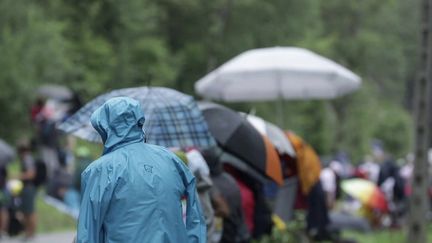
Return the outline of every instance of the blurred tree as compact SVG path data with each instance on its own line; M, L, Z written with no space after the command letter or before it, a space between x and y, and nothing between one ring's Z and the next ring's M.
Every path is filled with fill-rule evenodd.
M413 135L413 122L411 117L402 107L384 102L381 106L384 110L378 114L376 118L377 118L376 125L373 132L373 136L382 140L385 146L385 149L397 158L405 157L409 151L412 151L414 138Z
M212 1L194 0L131 0L125 1L103 0L41 0L37 1L3 0L0 4L0 52L0 108L4 111L0 119L0 135L9 137L18 135L28 120L26 116L33 89L41 83L58 83L67 85L78 91L87 100L109 89L152 84L173 87L193 95L193 85L196 80L234 56L248 49L272 46L301 46L333 59L358 73L363 78L364 84L360 92L334 101L286 102L285 120L289 128L300 134L322 154L329 154L341 149L346 150L358 161L368 151L370 139L376 137L383 140L396 155L404 154L411 145L411 139L407 139L411 124L410 118L404 108L408 107L417 63L418 33L418 8L412 2L400 0L367 0L351 2L340 0L330 0L323 2L311 0L278 0L270 1L248 0L216 0ZM255 104L229 104L246 112L252 107L256 108L257 114L271 121L275 121L275 110L272 102ZM393 129L403 131L391 136Z
M152 84L157 85L171 85L176 76L176 59L169 52L159 30L158 8L152 0L110 1L95 0L91 1L66 1L69 10L64 15L70 20L69 31L74 43L74 50L73 59L81 72L75 78L76 88L87 92L89 97L108 89Z
M69 74L73 72L71 63L67 57L69 44L62 35L64 28L64 24L62 21L46 19L41 8L35 4L20 0L6 0L0 2L0 53L2 53L0 60L0 109L3 113L0 117L0 135L8 138L20 136L29 132L28 122L30 119L29 109L31 100L34 96L34 90L37 85L44 83L65 83Z

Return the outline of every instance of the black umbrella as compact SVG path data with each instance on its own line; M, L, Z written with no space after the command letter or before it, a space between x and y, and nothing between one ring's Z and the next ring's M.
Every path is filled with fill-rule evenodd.
M232 166L241 172L242 172L248 175L253 179L261 183L265 184L269 182L268 178L257 172L253 169L246 163L240 159L233 155L227 152L222 152L219 159L223 164L227 164Z
M236 112L226 107L212 103L200 102L199 106L209 127L210 132L215 138L221 148L234 155L247 163L256 170L281 184L282 182L282 177L280 161L275 148L267 138L259 133L245 118Z

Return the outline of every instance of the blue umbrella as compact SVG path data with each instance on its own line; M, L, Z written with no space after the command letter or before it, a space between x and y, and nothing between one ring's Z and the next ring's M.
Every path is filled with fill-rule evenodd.
M146 142L167 147L196 147L205 148L210 147L216 144L208 129L206 122L192 97L171 89L160 87L139 87L137 88L128 88L116 90L100 95L88 103L69 118L57 127L62 131L72 134L83 139L95 142L102 142L99 135L90 124L90 117L93 112L107 100L114 97L126 96L137 100L141 103L146 119L143 129L146 134Z

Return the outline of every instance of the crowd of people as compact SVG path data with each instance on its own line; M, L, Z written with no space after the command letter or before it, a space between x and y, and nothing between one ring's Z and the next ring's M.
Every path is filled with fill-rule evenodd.
M251 242L252 239L258 239L265 235L270 234L273 226L272 219L272 212L266 201L262 184L235 168L220 160L221 149L216 148L208 149L201 152L194 148L185 151L175 150L176 154L187 164L197 179L197 187L206 220L207 228L207 242Z
M42 188L49 195L60 200L64 200L64 193L73 181L73 164L74 156L70 148L68 143L56 129L56 124L75 111L76 107L70 106L62 112L59 113L55 106L55 102L63 102L56 100L51 100L44 97L38 97L30 109L29 119L32 126L30 136L22 137L16 144L15 148L19 165L20 172L16 175L8 172L8 163L1 163L0 168L0 187L2 188L0 198L0 239L17 235L24 231L24 240L30 240L34 238L37 226L36 207L35 208L37 191Z
M306 215L306 223L305 234L317 241L340 240L340 232L344 230L354 230L365 232L375 229L392 228L401 228L406 219L407 213L413 162L412 156L408 155L406 159L397 161L384 149L384 145L376 140L371 147L371 154L356 166L351 163L346 153L340 153L332 159L325 162L319 158L311 146L304 141L298 141L299 137L292 133L291 139L297 154L296 159L284 154L280 156L285 181L296 179L295 193L291 194L293 198L292 210L303 211ZM206 150L192 149L188 151L175 151L187 163L199 181L198 186L202 182L207 191L199 191L202 205L212 205L205 208L208 228L208 242L249 242L253 239L258 239L265 235L269 235L275 227L275 201L277 196L268 189L276 186L274 182L260 182L232 166L229 162L220 157L221 151L217 148ZM342 183L357 179L370 182L379 195L370 195L370 200L377 202L379 196L381 205L370 204L357 195L342 189ZM223 228L215 231L212 225L216 218L222 219ZM296 220L293 213L289 220Z
M408 156L403 166L399 166L391 156L385 152L381 143L374 143L371 152L359 166L353 166L345 154L337 156L324 167L314 149L291 131L288 136L296 152L296 157L285 154L279 154L285 181L296 180L294 193L291 193L292 205L287 203L288 211L301 210L306 213L306 234L317 241L334 239L340 230L349 229L366 231L376 227L399 227L403 222L408 205L407 198L410 192L410 183L412 171L412 156ZM0 169L0 185L3 189L0 198L0 232L3 237L18 234L22 229L27 240L35 236L36 220L35 200L37 191L42 185L47 194L65 204L71 209L70 213L77 219L80 205L81 174L94 159L88 148L75 145L72 139L56 130L56 124L65 118L56 116L44 99L37 99L31 110L31 118L35 136L29 139L22 139L16 146L21 167L21 173L15 178L9 178L5 164ZM258 180L230 163L229 158L221 156L223 151L218 147L204 149L191 147L189 148L169 148L189 169L195 177L199 204L203 212L207 231L206 240L211 243L224 242L245 243L271 234L275 227L276 218L282 217L277 213L278 187L274 182ZM351 178L360 178L373 182L384 195L388 207L384 210L368 205L354 196L343 192L342 182ZM15 193L7 179L16 179L22 182L22 187ZM187 198L183 198L183 221L187 220ZM290 218L285 220L295 220L292 212Z
M401 228L406 220L409 203L408 199L410 194L410 190L412 178L413 155L408 155L407 158L397 160L389 153L385 151L384 146L381 142L375 141L371 147L371 154L366 156L362 162L355 166L350 163L346 155L337 157L329 162L327 166L321 172L320 180L322 184L326 199L326 203L331 223L335 226L339 228L351 229L363 231L368 231L372 229L389 228ZM366 195L369 192L363 192L355 193L348 191L344 192L342 184L354 179L356 179L369 187L376 194ZM358 186L360 192L363 189Z

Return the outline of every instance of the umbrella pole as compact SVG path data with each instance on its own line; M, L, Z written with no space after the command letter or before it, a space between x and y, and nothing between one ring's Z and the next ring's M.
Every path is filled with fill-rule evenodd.
M285 129L284 114L284 101L280 96L277 101L277 116L278 121L277 121L279 126L283 129Z

